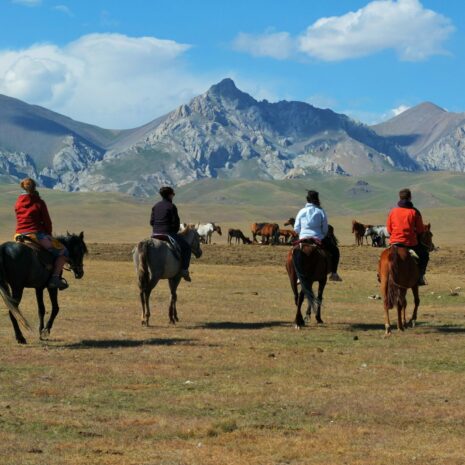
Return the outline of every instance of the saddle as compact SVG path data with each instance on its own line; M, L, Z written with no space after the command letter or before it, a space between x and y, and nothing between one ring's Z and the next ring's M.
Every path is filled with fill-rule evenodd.
M179 245L174 238L166 234L152 234L151 238L157 240L167 243L168 248L170 249L176 259L179 260L181 259L181 250Z
M23 244L31 249L41 264L46 270L50 272L53 270L55 259L54 255L46 249L39 243L32 238L26 235L22 234L17 234L15 237L15 241Z
M390 245L392 246L390 247L395 246L403 248L407 248L410 255L417 263L420 259L416 252L412 249L408 248L409 246L406 245L401 243L394 243Z

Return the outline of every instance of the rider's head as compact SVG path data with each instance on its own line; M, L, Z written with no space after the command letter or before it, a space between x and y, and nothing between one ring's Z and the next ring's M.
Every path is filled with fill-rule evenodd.
M320 206L319 194L318 192L313 190L308 190L306 198L307 202L313 204L317 206Z
M168 186L165 186L160 188L159 192L162 198L168 200L172 200L175 194L174 189Z
M36 183L33 179L29 178L26 178L22 180L20 184L21 188L25 190L28 194L32 194L36 193Z
M405 200L410 201L412 197L412 195L410 189L406 188L399 191L399 199L401 200Z

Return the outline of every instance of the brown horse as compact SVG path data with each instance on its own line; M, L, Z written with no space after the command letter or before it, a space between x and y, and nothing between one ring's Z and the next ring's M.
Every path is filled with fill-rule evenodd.
M251 230L253 238L253 242L257 242L256 237L258 235L262 237L262 244L275 244L279 243L279 225L271 223L253 223L251 226Z
M357 246L361 246L363 245L363 241L365 234L366 229L374 226L372 225L367 225L357 222L354 218L352 221L352 232L355 236L355 242ZM366 242L368 246L368 239L366 236Z
M419 269L416 261L412 256L408 247L403 247L391 244L390 248L383 251L380 257L378 268L378 274L380 282L381 293L383 297L384 304L385 334L387 336L391 334L389 314L389 309L397 306L398 323L397 324L398 330L404 330L408 325L406 318L406 308L407 304L406 295L408 289L412 289L414 300L414 309L409 323L414 327L417 317L417 313L420 302L418 289ZM430 251L434 250L434 245L432 241L433 233L432 235L430 224L425 226L425 230L419 237L420 242Z
M284 226L290 226L294 227L295 223L295 218L293 217L289 218L284 224Z
M301 243L289 251L286 262L286 267L294 297L295 304L297 308L295 320L296 328L300 328L305 325L305 321L302 316L301 309L305 295L309 303L306 315L306 320L310 318L311 310L314 309L317 323L323 323L321 316L321 307L323 299L323 293L327 282L327 278L330 268L327 255L321 248L314 244L306 243ZM298 273L294 265L294 255L300 247L302 274ZM318 293L316 299L312 289L313 282L318 282ZM300 280L301 287L300 294L298 290L298 280Z
M295 231L288 229L279 229L279 235L283 242L283 243L287 243L290 241L292 241L298 239L298 235Z

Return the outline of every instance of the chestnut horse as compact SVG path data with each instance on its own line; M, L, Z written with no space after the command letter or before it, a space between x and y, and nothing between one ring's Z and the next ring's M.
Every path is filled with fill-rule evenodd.
M314 244L306 243L301 243L289 251L286 262L286 267L294 297L295 304L297 308L295 320L296 328L300 328L305 325L305 321L302 316L301 309L305 295L309 303L306 315L306 319L310 318L311 310L314 309L317 323L323 323L321 316L321 307L323 299L323 294L327 281L327 276L330 269L326 253L321 248ZM294 254L298 248L301 248L301 260L302 274L298 273L294 265ZM316 299L312 289L313 282L318 282L318 293ZM298 280L300 280L301 287L300 294L298 290Z
M387 336L391 334L389 314L389 310L397 305L398 330L404 330L408 325L406 318L406 308L407 304L406 295L408 289L412 289L414 297L414 309L409 323L414 327L417 317L417 313L420 302L418 289L419 269L416 260L412 256L408 247L404 247L395 245L391 245L389 248L383 251L380 257L378 268L378 274L380 282L380 288L384 303L385 335ZM432 240L432 235L430 224L427 224L423 233L419 235L419 242L431 251L435 249Z
M352 219L352 232L355 236L355 242L357 246L359 246L363 245L363 241L365 234L366 229L374 226L372 225L366 225L358 222L354 219L353 221ZM368 239L366 236L366 242L368 246Z

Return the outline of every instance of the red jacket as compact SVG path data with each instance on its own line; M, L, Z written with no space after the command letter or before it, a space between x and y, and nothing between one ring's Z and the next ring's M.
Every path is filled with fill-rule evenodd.
M394 207L390 212L388 217L386 226L390 235L390 243L400 243L409 246L416 246L418 242L417 236L423 232L424 232L424 227L421 215L418 210L411 208Z
M23 194L18 197L15 206L16 219L17 219L16 233L40 232L44 232L50 235L52 234L52 223L45 203L38 194Z

